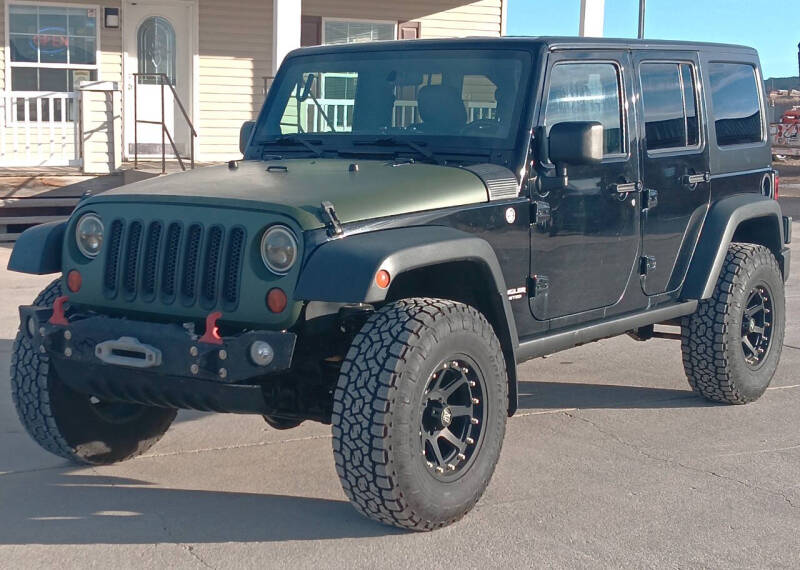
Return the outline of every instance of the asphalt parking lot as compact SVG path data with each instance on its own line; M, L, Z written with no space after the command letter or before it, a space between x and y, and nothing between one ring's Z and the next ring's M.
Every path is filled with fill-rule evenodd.
M182 413L164 439L144 456L119 465L100 468L78 468L40 450L23 431L12 406L8 384L10 351L17 324L16 305L29 302L51 278L12 274L1 269L0 284L0 568L66 567L281 568L429 567L434 568L549 567L746 567L795 568L800 566L800 328L800 270L796 269L787 289L788 327L781 365L768 393L757 403L741 407L715 406L693 396L683 376L678 342L659 339L640 344L626 337L602 341L522 365L521 412L510 420L501 460L489 489L472 513L452 527L426 534L407 533L362 519L348 504L334 472L329 427L310 423L284 433L270 428L258 417ZM0 246L0 267L5 268L11 249ZM800 259L800 246L794 246L794 259Z

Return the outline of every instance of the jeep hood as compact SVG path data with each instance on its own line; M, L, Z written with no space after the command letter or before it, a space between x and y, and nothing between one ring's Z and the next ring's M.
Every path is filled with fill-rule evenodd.
M476 174L461 168L418 163L393 166L391 161L327 159L291 159L275 161L241 161L236 169L226 165L202 168L188 172L150 179L120 187L92 198L92 202L177 203L224 208L260 209L292 216L305 230L323 227L325 222L320 205L322 201L332 201L340 221L344 223L447 207L488 201L487 187Z

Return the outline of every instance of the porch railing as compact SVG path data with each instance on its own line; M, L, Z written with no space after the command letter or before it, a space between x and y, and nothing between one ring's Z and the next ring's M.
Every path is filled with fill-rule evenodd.
M346 132L352 130L352 118L354 106L354 99L329 99L323 98L318 100L324 114L320 112L320 108L312 103L307 103L307 112L300 115L307 119L306 124L301 123L301 127L307 132L326 132L331 130L328 120L339 131ZM392 123L392 127L406 127L421 120L417 108L417 100L397 100L394 104ZM468 120L470 122L481 119L491 119L495 117L496 109L496 102L469 101L465 102Z
M186 167L176 145L175 141L166 124L166 109L165 86L170 88L174 100L182 114L190 131L190 166L193 170L195 166L195 140L197 132L184 106L181 101L175 88L164 73L133 73L134 93L134 169L138 168L139 159L138 140L138 125L142 123L161 126L161 152L162 174L166 173L166 137L169 141L175 156L182 170L186 171ZM160 89L161 121L138 119L138 100L137 89L139 77L155 78L159 81Z
M79 123L79 101L77 93L50 92L29 92L14 91L0 93L0 166L77 166L80 160Z

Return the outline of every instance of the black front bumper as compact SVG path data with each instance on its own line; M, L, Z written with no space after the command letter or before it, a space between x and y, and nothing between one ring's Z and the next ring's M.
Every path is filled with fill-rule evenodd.
M296 334L276 331L249 331L233 336L222 337L221 345L201 342L200 337L178 324L163 324L115 318L99 315L71 316L67 325L50 324L52 309L23 305L20 309L22 329L30 337L35 349L49 356L60 380L73 389L106 400L122 401L154 406L224 412L264 414L271 410L265 400L262 384L269 375L284 372L290 368L296 340ZM273 361L263 367L254 363L250 356L250 347L254 341L268 342L274 353Z

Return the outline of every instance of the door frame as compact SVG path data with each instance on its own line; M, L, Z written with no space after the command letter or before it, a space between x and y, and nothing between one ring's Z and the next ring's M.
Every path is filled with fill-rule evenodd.
M190 12L191 47L190 45L191 61L190 67L191 79L190 85L191 93L188 101L182 101L196 129L199 106L199 0L158 0L158 2L152 1L153 4L187 7ZM122 78L121 84L122 96L123 119L122 154L123 160L132 160L132 155L128 152L127 135L125 131L125 113L133 111L132 94L128 95L127 79L129 71L127 44L127 19L125 14L127 7L131 4L141 4L141 1L123 0L121 7L122 32L121 36ZM199 149L201 142L198 136L195 145L195 157L200 153Z
M559 65L570 64L609 64L614 66L618 75L621 110L621 127L625 136L623 152L605 155L596 168L617 164L634 171L629 178L636 183L641 179L641 156L638 132L637 95L636 77L631 70L632 55L628 49L614 47L591 47L579 50L557 50L550 53L545 61L540 97L541 103L534 118L533 128L538 129L544 126L553 70ZM640 191L637 189L626 196L625 201L634 200L628 207L637 210L633 218L636 247L625 285L615 300L609 304L555 316L549 314L542 318L535 313L533 305L530 306L532 316L538 323L548 323L551 331L641 308L646 302L644 295L631 295L631 290L639 292L639 280L635 278L642 250L641 227L641 217L639 210ZM549 159L545 160L538 154L541 148L536 153L537 168L529 176L543 176L545 171L550 174L555 174L555 166ZM536 227L531 221L529 274L532 279L537 268L534 259ZM549 202L548 197L539 197L531 187L530 198L532 202L541 201ZM529 304L534 302L533 291L529 291Z

